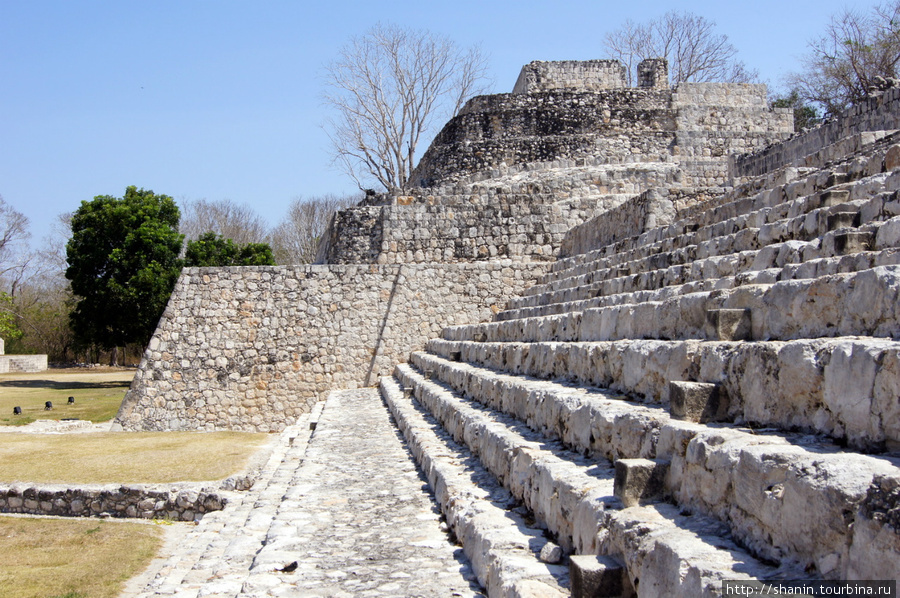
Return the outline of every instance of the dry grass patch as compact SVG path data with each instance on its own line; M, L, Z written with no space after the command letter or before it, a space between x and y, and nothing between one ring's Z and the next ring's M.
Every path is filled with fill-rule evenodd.
M222 479L246 469L250 457L272 437L262 433L220 432L111 432L82 434L3 434L0 438L0 482L93 484L108 483L168 483L180 481L205 481Z
M113 598L119 594L125 582L148 565L162 544L162 529L155 525L87 519L61 519L0 517L0 595L7 598Z
M134 376L136 370L132 368L77 369L51 369L44 372L0 374L0 425L23 425L39 419L51 419L74 418L97 422L108 421L114 417ZM45 401L52 401L53 411L44 411ZM22 407L22 415L13 415L14 406ZM75 405L67 405L69 395L75 398Z

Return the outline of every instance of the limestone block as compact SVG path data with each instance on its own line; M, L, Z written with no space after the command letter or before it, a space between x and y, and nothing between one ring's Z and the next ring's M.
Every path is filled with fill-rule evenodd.
M845 189L831 189L825 191L820 194L820 206L825 207L837 205L849 201L850 191Z
M670 412L672 416L678 419L702 423L713 421L722 421L727 418L729 404L727 395L717 384L683 381L669 381L669 396Z
M669 465L668 461L645 459L618 459L615 464L614 495L621 500L625 507L637 506L641 502L658 500L666 496L666 489L665 480Z
M585 555L571 555L570 560L570 576L571 594L573 598L623 598L633 596L634 594L624 566L613 558L607 556Z
M884 156L884 167L885 171L889 171L900 168L900 145L894 144L889 147Z
M850 231L848 232L838 233L834 235L834 247L835 255L847 255L869 250L874 246L875 236L872 232L866 231Z
M750 340L752 331L751 309L711 309L706 312L706 335L710 340L725 341L735 341Z

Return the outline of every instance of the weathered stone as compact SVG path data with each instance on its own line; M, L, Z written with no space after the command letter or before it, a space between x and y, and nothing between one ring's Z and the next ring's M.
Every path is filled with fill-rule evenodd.
M701 423L724 420L728 414L728 403L727 396L716 384L681 381L671 381L669 385L669 397L670 411L673 417L680 419Z
M570 572L571 594L574 598L626 598L634 595L624 566L613 558L605 556L585 555L570 555Z
M648 502L662 499L667 493L665 478L668 472L669 462L649 459L620 459L615 462L615 477L614 494L626 507L635 506L643 502Z
M750 340L752 332L751 315L751 309L712 309L707 311L707 335L711 340L730 341Z

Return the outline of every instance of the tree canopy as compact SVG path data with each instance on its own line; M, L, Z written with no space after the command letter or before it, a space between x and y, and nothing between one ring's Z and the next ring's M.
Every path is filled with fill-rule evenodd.
M419 142L423 134L430 131L435 118L440 115L448 118L456 114L466 100L480 91L479 86L484 79L485 61L477 46L464 51L448 38L428 32L378 24L364 35L352 39L341 51L340 57L326 67L326 102L337 111L328 128L336 160L361 188L371 179L389 191L401 189L406 183L413 167Z
M809 43L810 51L803 59L803 70L788 76L788 85L797 92L802 100L821 106L827 115L835 115L863 99L872 91L883 85L885 79L897 78L900 59L900 0L894 0L888 3L875 6L866 13L850 8L832 17L824 33Z
M227 239L213 232L206 232L196 240L187 242L185 253L184 265L189 267L194 266L248 266L275 265L271 248L267 243L257 243L235 244L232 239Z
M103 195L82 203L71 219L72 236L66 247L67 263L66 277L79 301L70 316L73 333L79 343L110 349L132 342L147 344L165 307L181 269L180 253L183 237L178 231L179 211L172 197L129 186L122 198Z

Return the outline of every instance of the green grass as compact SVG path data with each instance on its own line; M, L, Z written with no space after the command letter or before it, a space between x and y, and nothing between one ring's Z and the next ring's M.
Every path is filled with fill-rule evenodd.
M39 419L55 419L72 418L98 422L109 421L115 416L134 375L135 369L107 369L97 370L48 370L44 372L29 374L0 374L0 425L24 425ZM45 411L44 406L46 401L53 402L53 410ZM22 407L22 415L13 415L14 406ZM67 405L69 395L75 398L75 405Z
M127 580L145 568L162 545L162 529L157 525L90 519L59 519L12 517L0 517L0 595L6 598L113 598L121 592Z

